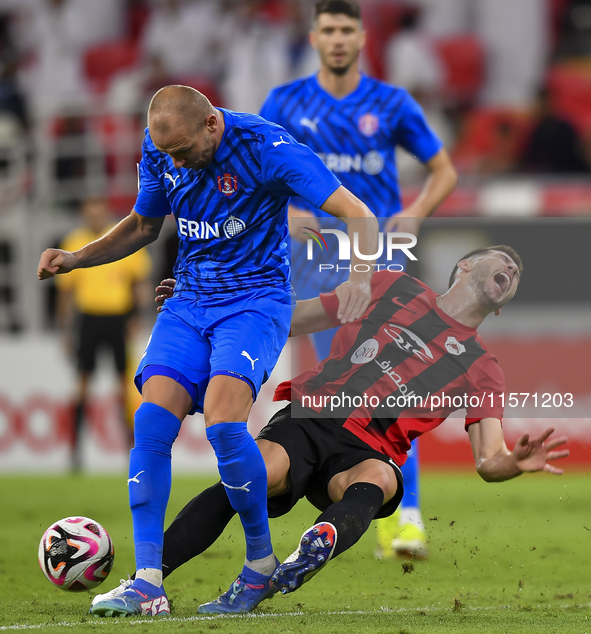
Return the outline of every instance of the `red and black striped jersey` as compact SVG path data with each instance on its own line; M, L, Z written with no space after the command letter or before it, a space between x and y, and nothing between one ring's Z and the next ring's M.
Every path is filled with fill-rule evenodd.
M307 372L278 386L274 400L291 400L323 417L334 419L375 449L391 457L399 464L404 463L411 440L439 425L454 411L466 408L466 426L487 417L502 419L503 411L501 395L505 388L504 375L495 357L487 350L475 329L461 324L442 311L437 304L438 295L426 285L407 274L382 271L372 277L372 300L362 318L341 327L334 337L329 357ZM335 325L341 325L337 318L338 302L336 292L320 295L325 310Z

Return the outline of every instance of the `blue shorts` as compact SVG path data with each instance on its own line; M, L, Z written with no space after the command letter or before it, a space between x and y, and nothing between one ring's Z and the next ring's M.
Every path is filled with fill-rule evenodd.
M198 300L180 297L168 298L156 321L148 344L135 375L135 384L141 393L143 383L151 376L158 375L169 376L185 387L193 399L191 414L203 411L204 396L210 379L219 374L234 376L246 382L251 387L254 401L261 386L269 377L287 340L292 315L292 299L290 293L284 289L274 287L257 289L237 295Z

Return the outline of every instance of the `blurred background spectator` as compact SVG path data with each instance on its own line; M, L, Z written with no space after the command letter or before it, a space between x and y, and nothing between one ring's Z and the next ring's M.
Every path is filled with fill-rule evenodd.
M289 54L288 31L284 22L279 22L274 15L266 12L264 0L245 0L233 6L234 15L230 18L229 39L232 45L227 47L226 71L223 83L223 94L225 102L230 109L249 112L258 112L269 91L289 77Z
M75 107L88 105L89 93L83 65L85 51L95 43L118 38L122 32L124 5L123 0L102 0L98 2L91 0L25 0L17 7L15 16L18 20L18 40L24 63L22 67L21 77L32 106L37 116L53 115Z
M403 87L411 92L418 91L424 94L437 95L441 93L444 83L444 68L436 47L436 40L432 34L421 25L421 12L411 10L401 16L399 30L391 37L386 46L387 78L389 82Z
M135 369L136 360L128 352L128 342L142 312L152 302L151 289L147 283L151 270L151 260L146 250L142 249L129 257L103 266L76 270L56 278L58 293L57 322L62 334L66 351L76 368L76 389L73 401L70 443L71 449L71 466L73 471L80 470L82 463L80 436L87 412L90 395L90 380L96 370L98 355L107 349L112 356L116 375L118 415L127 448L133 447L133 406L128 407L132 385L128 378L128 362ZM99 238L113 227L113 219L105 200L101 198L89 198L83 202L81 210L82 225L69 233L59 247L73 252Z
M591 55L591 0L566 0L562 2L554 2L554 5L559 5L559 10L555 19L559 26L559 36L556 51L556 58L587 57Z
M508 106L517 107L527 105L542 81L545 68L550 50L550 22L548 16L552 4L544 0L521 0L517 2L510 0L477 0L474 4L475 33L482 43L486 52L486 80L483 86L482 103L492 106Z
M11 26L12 16L10 12L0 12L0 115L5 123L11 120L13 124L19 124L24 131L28 126L28 116L26 100L17 78L17 73L19 65L19 55L15 43Z
M556 113L548 89L544 87L539 92L533 115L533 127L526 142L524 150L520 158L519 165L520 170L532 173L553 173L560 174L589 172L589 166L586 161L582 141L573 125Z
M159 0L153 3L153 8L147 20L141 42L142 53L145 59L159 59L169 80L185 77L201 76L212 81L220 74L220 52L224 38L223 26L224 26L223 14L219 9L221 4L206 0L197 0L191 3L184 0Z

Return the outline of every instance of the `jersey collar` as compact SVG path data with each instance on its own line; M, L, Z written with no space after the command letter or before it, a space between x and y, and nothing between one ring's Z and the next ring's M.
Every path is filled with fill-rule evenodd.
M338 99L324 89L318 82L317 74L313 74L311 78L317 90L325 95L329 99L336 103L344 103L348 101L356 101L366 89L368 81L368 77L362 73L360 73L360 80L358 85L355 90L342 98Z

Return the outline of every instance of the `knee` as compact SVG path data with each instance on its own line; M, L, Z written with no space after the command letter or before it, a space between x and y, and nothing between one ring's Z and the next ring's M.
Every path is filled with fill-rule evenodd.
M206 428L220 423L231 422L243 422L247 421L250 407L246 410L230 402L220 402L213 404L206 404L204 407L204 416Z
M203 408L206 427L221 423L230 422L243 422L247 421L253 402L253 394L250 384L240 379L223 375L215 375L210 381L205 394Z
M266 464L267 476L267 487L268 497L273 497L281 494L287 490L287 474L276 464Z
M210 427L217 424L225 422L230 422L229 416L225 412L225 408L218 406L212 407L204 407L204 418L206 427Z
M384 503L390 501L395 495L398 489L398 482L394 470L387 465L385 465L385 469L380 470L379 472L375 474L373 483L381 489L384 495Z
M384 497L383 503L390 501L396 493L398 486L398 482L394 471L388 464L376 460L370 468L364 470L360 473L351 473L350 476L344 484L342 494L338 497L340 499L348 487L357 483L368 483L377 486L382 490Z

